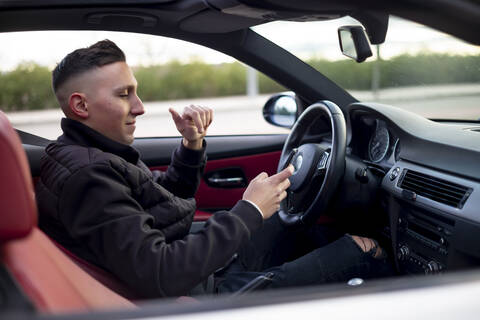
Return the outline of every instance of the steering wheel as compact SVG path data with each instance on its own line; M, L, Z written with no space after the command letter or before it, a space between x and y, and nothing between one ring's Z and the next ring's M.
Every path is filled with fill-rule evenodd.
M282 223L288 226L297 226L311 224L325 211L330 200L341 180L345 170L346 130L345 118L340 108L332 102L324 100L310 105L301 115L294 125L284 144L278 167L279 172L290 164L294 165L294 172L290 179L291 184L287 192L287 197L280 203L279 217ZM325 149L316 143L302 143L304 139L311 131L318 119L327 116L331 122L332 139L330 148Z

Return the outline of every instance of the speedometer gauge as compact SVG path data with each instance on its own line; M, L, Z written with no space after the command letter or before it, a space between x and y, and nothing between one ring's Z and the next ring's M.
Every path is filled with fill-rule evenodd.
M377 126L375 132L371 138L369 144L369 150L368 148L370 160L374 162L379 162L384 158L387 153L389 146L389 133L386 127L381 126Z

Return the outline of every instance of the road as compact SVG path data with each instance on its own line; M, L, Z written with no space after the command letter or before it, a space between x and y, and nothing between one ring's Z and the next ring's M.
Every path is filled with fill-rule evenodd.
M145 103L146 114L137 119L136 137L163 136L178 136L167 109L172 107L179 111L185 106L193 103L209 106L215 110L214 121L209 129L209 135L236 134L276 133L286 133L287 129L275 127L266 123L262 115L262 108L270 95L261 95L252 98L244 96L182 100L159 102L149 102ZM384 90L376 97L370 92L351 92L354 96L363 101L373 101L385 103L417 113L429 118L446 119L480 119L480 84L457 86L439 86L424 88L405 88ZM9 113L8 116L13 125L18 129L48 138L54 139L61 134L59 123L62 116L61 110L46 110L44 111Z

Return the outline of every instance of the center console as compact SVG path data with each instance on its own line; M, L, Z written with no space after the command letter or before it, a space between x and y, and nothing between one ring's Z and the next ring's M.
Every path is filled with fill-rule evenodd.
M440 272L446 269L448 265L448 259L450 246L454 231L455 221L441 216L436 216L427 211L417 209L407 206L401 210L398 217L397 231L397 256L398 262L402 270L407 273L420 273L431 274Z
M434 171L421 166L403 161L398 161L382 180L382 188L387 191L383 202L384 208L388 215L389 221L384 234L389 237L392 244L395 261L400 273L413 274L434 274L449 270L460 269L480 266L480 210L479 183L477 182Z

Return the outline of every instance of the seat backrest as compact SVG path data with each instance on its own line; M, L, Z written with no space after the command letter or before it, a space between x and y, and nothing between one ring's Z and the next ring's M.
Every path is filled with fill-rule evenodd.
M5 266L19 286L39 311L53 313L76 311L135 307L132 303L109 289L93 278L69 259L65 254L61 252L43 232L36 227L37 217L33 186L27 160L20 141L4 113L0 111L0 205L1 209L0 218L0 263Z
M32 182L30 178L28 163L19 139L3 112L0 111L0 203L2 210L0 218L0 243L26 236L37 222L36 208L34 198Z
M104 285L111 290L131 301L138 301L142 299L142 297L140 297L134 292L123 282L113 274L97 266L92 264L85 260L77 256L61 245L53 240L51 241L72 261L79 267L87 273L92 277Z

